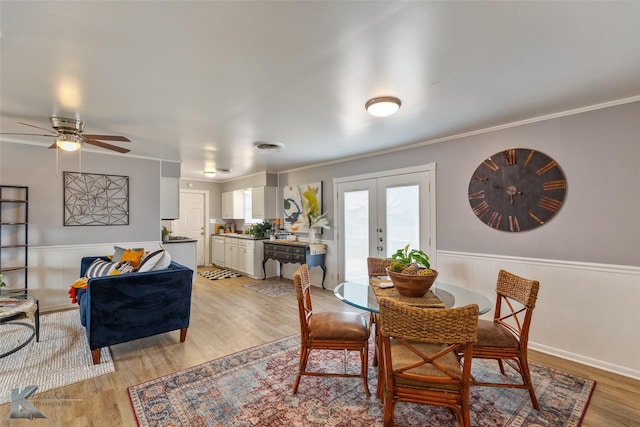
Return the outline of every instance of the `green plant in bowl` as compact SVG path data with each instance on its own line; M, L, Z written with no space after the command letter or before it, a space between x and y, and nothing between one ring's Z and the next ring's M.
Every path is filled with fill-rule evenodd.
M410 244L408 244L403 248L398 250L390 257L397 262L395 268L391 270L397 272L402 272L402 270L398 271L397 270L401 265L405 268L410 267L413 263L420 269L430 269L430 264L428 255L424 252L420 250L416 249L409 250Z
M406 245L404 248L400 249L390 257L394 260L387 270L388 274L400 295L410 297L419 297L424 296L437 278L438 272L430 268L429 257L423 251L415 249L409 250L410 245Z

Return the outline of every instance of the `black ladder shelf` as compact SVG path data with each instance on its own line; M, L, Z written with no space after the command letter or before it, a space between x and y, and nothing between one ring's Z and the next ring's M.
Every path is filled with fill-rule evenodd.
M28 199L28 186L0 185L0 271L3 275L3 280L10 291L18 289L28 292Z

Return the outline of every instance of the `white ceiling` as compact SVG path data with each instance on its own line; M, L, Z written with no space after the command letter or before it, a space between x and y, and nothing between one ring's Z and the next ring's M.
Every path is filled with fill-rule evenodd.
M212 180L233 178L263 171L275 172L416 143L554 113L640 95L640 1L609 2L452 2L274 1L126 2L0 1L0 132L30 132L34 129L19 125L19 121L49 128L49 115L82 118L86 123L85 133L123 135L131 139L129 155L181 161L183 178L204 179L203 170L214 168L232 169ZM363 108L368 98L385 95L401 97L402 109L386 120L369 116ZM53 138L2 135L2 141L37 143L47 148ZM281 152L260 152L252 147L257 140L286 144Z

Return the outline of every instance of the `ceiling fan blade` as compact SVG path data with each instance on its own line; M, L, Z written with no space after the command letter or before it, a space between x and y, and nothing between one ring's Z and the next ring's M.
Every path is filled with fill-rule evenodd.
M56 134L36 134L18 133L0 132L0 134L7 135L12 135L31 136L37 136L54 137L58 135Z
M126 153L130 151L130 149L128 149L120 147L99 141L94 140L86 138L86 134L85 137L85 143L99 147L115 151L122 153Z
M53 131L49 129L44 128L34 125L26 123L20 122L18 122L19 124L35 128L48 132L53 135L56 136L58 135L58 132ZM48 136L50 135L45 135Z
M127 142L131 142L129 139L123 136L108 135L104 135L86 134L81 134L86 138L88 138L96 140L105 140L116 141Z

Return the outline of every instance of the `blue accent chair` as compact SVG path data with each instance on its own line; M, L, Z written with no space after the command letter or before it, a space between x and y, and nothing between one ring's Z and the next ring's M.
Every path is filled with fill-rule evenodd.
M94 365L100 363L100 348L180 329L180 342L185 341L190 318L193 270L172 261L167 269L147 272L138 272L91 278L86 289L78 289L77 298L80 309L80 323L85 327ZM104 257L83 257L81 264L80 277L84 277L87 269L96 258L108 259Z

